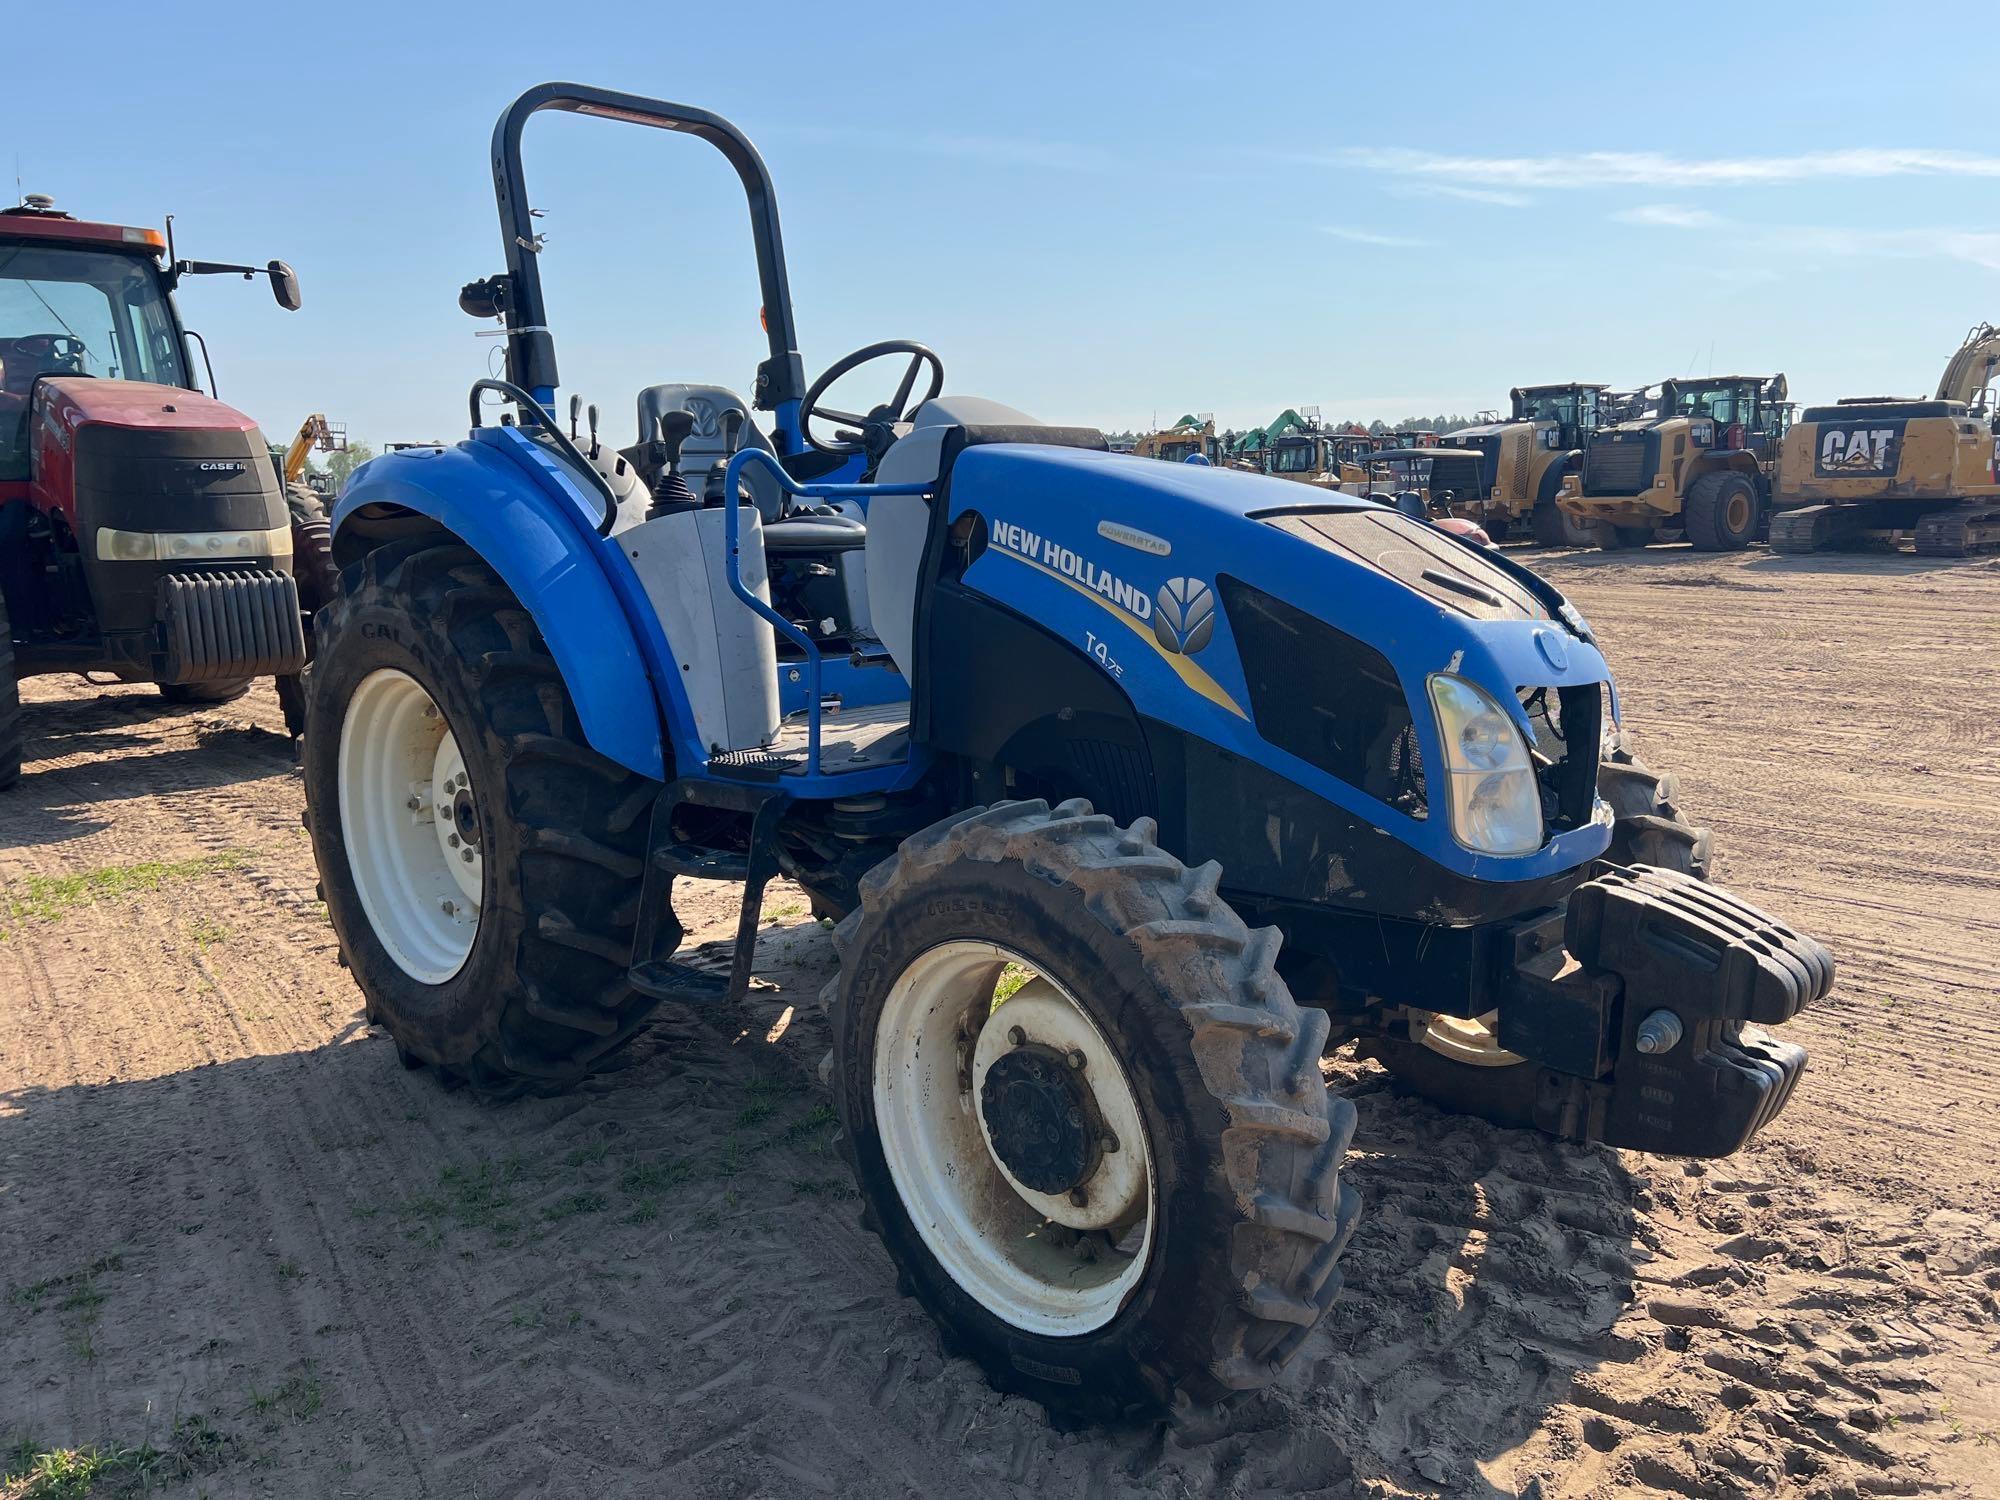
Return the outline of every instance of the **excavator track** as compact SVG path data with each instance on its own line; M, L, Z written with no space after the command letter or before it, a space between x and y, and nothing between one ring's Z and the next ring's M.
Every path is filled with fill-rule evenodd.
M2000 551L2000 505L1982 507L1965 507L1935 512L1924 516L1915 530L1914 540L1916 555L1934 557L1962 557Z
M1871 529L1877 529L1883 524L1868 505L1819 504L1775 512L1769 519L1768 542L1774 552L1784 554L1803 554L1829 550L1850 549L1863 542Z

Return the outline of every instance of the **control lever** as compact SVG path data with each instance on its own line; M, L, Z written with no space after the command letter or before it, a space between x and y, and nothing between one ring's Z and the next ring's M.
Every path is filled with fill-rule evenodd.
M675 410L664 414L659 420L660 437L653 445L653 458L661 467L652 489L647 515L649 520L699 506L699 500L687 484L680 468L680 458L682 447L695 426L694 414L685 410Z
M572 441L576 441L578 437L578 424L582 406L582 399L580 394L573 394L570 399L568 407L569 425L569 434Z
M737 440L747 417L741 409L730 406L721 415L721 428L723 439L723 452L709 470L704 487L704 501L711 504L720 503L723 497L723 487L728 462L737 450ZM739 484L739 492L748 488Z
M599 425L599 414L597 406L593 403L587 408L587 415L590 444L588 451L588 457L594 460L598 457L599 451L598 431Z

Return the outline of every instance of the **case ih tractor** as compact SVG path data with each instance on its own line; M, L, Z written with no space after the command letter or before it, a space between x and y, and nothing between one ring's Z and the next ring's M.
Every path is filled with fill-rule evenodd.
M1101 435L948 390L940 357L906 340L868 346L805 383L772 183L745 135L707 111L568 83L527 92L499 120L492 149L506 271L466 287L460 305L505 321L509 378L474 381L466 441L378 458L352 476L334 511L340 592L320 615L304 755L310 833L345 962L405 1060L495 1095L566 1088L612 1058L658 1002L727 1008L747 985L763 885L782 873L837 922L829 1075L866 1214L915 1296L996 1384L1085 1417L1223 1398L1269 1384L1327 1310L1361 1203L1341 1171L1356 1111L1322 1082L1325 1050L1356 1038L1433 1099L1572 1138L1692 1156L1734 1152L1786 1104L1806 1056L1763 1031L1824 994L1832 971L1824 949L1701 878L1708 844L1623 746L1607 667L1585 619L1535 574L1376 502L1235 471L1111 454ZM524 126L550 108L664 130L719 149L746 187L769 347L746 393L678 378L636 392L637 440L617 451L551 416L560 383L520 147ZM683 877L743 884L731 972L689 961L674 893ZM897 361L867 410L831 408L832 382L878 357Z
M277 675L295 733L304 720L295 682L308 650L300 599L311 608L331 573L293 579L299 557L323 556L326 517L308 490L287 497L254 422L199 391L172 292L185 274L268 275L281 307L299 306L298 281L281 261L260 268L173 259L169 239L154 230L79 221L32 196L0 214L0 787L17 779L22 752L17 679L39 673L105 673L124 681L154 682L169 702L216 702L238 695L255 676Z
M1652 410L1607 425L1591 436L1584 459L1582 494L1564 496L1559 503L1573 519L1596 527L1599 545L1611 550L1648 545L1662 528L1679 528L1698 551L1740 550L1764 533L1767 526L1778 457L1792 414L1784 375L1726 376L1664 381Z

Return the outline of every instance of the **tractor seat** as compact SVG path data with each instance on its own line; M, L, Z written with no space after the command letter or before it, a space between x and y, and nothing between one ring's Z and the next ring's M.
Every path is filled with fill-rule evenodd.
M733 455L725 433L725 416L732 410L741 415L735 447L755 447L777 456L768 439L750 418L748 405L735 393L717 386L671 383L646 388L639 393L637 404L639 443L634 452L640 452L658 430L659 419L670 411L687 410L695 419L695 426L681 449L681 468L692 490L701 496L710 471ZM761 467L747 467L744 480L766 525L777 522L783 513L785 494L773 475Z
M866 546L866 525L858 519L826 508L801 508L786 513L782 519L765 522L761 530L766 554L815 552L826 553L855 551Z

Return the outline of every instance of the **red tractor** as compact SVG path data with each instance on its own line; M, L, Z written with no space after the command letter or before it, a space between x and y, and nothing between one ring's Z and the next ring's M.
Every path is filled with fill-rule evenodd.
M253 419L200 392L172 291L189 274L267 276L282 307L300 306L297 278L282 261L258 267L175 260L169 232L80 221L33 195L0 213L0 788L18 778L23 743L17 679L44 672L103 673L121 681L155 683L169 703L220 702L239 695L256 676L276 676L294 734L299 728L297 677L308 657L310 612L324 595L330 566L324 515L317 497L302 486L288 492Z

